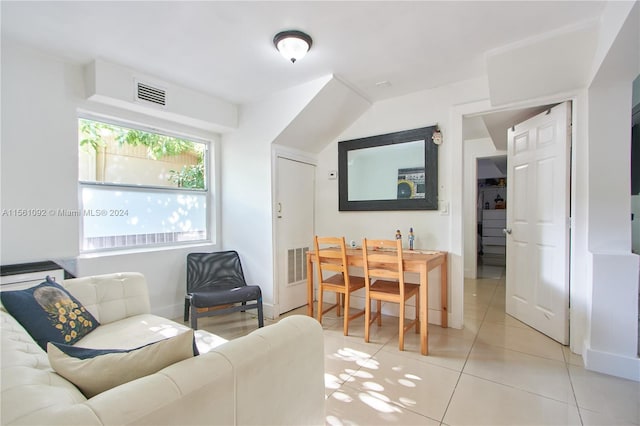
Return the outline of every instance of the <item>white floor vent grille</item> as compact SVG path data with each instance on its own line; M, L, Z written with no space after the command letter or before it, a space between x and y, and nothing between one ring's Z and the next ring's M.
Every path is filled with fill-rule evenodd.
M309 251L309 247L298 248L288 249L287 258L288 272L287 277L287 281L289 284L305 280L307 276L306 253Z

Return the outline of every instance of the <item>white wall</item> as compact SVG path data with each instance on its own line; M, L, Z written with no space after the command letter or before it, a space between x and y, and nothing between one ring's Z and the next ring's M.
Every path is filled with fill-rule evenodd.
M76 106L83 93L82 69L9 43L4 37L2 43L2 156L1 183L2 209L36 208L47 209L67 208L75 210L78 206L77 176L78 170ZM67 257L77 255L79 246L77 217L18 217L2 216L1 256L3 264L48 259L52 256Z
M632 94L632 83L640 71L640 7L636 2L604 58L588 90L589 126L588 183L589 187L588 214L588 248L591 255L591 307L587 337L583 355L587 368L640 381L640 360L638 356L638 283L640 264L640 257L631 253L630 188L630 153Z
M274 318L280 310L276 306L277 292L275 286L275 268L273 226L273 198L271 158L272 152L272 143L319 91L332 79L330 75L273 95L266 99L256 103L242 106L240 113L240 125L237 131L223 136L221 164L223 248L237 250L240 254L247 281L261 286L266 317Z
M78 208L78 159L77 114L78 109L112 116L206 139L216 141L216 135L184 126L97 104L85 100L83 68L3 38L2 43L2 74L1 205L1 209L33 208L74 210ZM146 252L135 252L102 256L79 256L79 217L5 217L1 218L1 242L0 263L7 264L57 259L67 260L76 267L79 275L127 271L136 271L144 273L149 281L152 311L170 317L181 317L185 290L186 252L199 250L212 251L216 246L212 244ZM212 226L216 225L217 215L212 211ZM214 142L213 156L217 148Z
M414 228L416 249L433 249L449 251L450 303L450 326L462 328L462 295L463 277L461 248L452 242L453 224L462 220L463 211L451 206L449 215L436 211L338 212L338 180L327 179L328 171L338 169L338 141L346 140L429 126L438 124L444 134L444 142L439 149L439 181L438 196L441 204L450 202L450 186L453 179L453 157L456 151L462 151L461 147L456 148L448 133L450 129L450 110L453 105L488 96L485 79L478 79L432 90L424 91L376 103L359 118L354 124L328 145L318 156L316 199L316 233L320 235L344 235L346 239L361 242L363 237L374 238L394 238L396 228L400 229L405 239L410 227ZM438 286L431 286L429 297L430 302L429 313L430 322L438 324L440 311ZM438 282L439 274L437 270L432 272L429 279ZM354 306L364 306L363 299L354 299Z

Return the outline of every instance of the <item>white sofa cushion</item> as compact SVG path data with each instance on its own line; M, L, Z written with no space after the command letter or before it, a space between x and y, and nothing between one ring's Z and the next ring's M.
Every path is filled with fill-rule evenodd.
M76 406L86 400L80 391L72 384L52 371L45 352L35 342L22 326L3 308L0 312L0 321L2 342L0 346L1 372L0 389L1 395L0 404L1 421L2 425L15 423L34 424L38 422L26 420L31 416L46 407L61 407L64 411L70 406Z
M91 397L119 385L154 373L172 364L194 356L194 332L190 330L176 336L129 350L104 350L90 349L53 343L49 343L47 349L48 358L52 366L57 373L77 386L87 398Z
M63 286L79 300L94 316L102 324L106 324L131 316L150 313L149 295L145 277L139 273L116 273L65 280Z
M114 322L101 325L76 343L75 346L94 349L131 349L178 335L191 329L190 328L170 320L151 314L141 314ZM227 342L224 338L202 330L196 330L195 335L197 349L200 354L206 353L218 346Z

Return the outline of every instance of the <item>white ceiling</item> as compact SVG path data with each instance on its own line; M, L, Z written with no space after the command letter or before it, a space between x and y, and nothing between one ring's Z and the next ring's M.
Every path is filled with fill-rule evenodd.
M117 63L183 86L203 91L235 103L249 102L263 98L272 93L332 73L371 102L486 75L485 52L544 33L598 19L603 10L604 1L499 1L495 2L375 1L338 2L332 1L244 2L198 2L176 1L171 2L77 1L16 2L3 0L1 4L2 37L15 39L81 64L100 58ZM273 35L284 29L301 29L313 37L313 47L306 57L293 65L278 54L272 43ZM384 81L392 83L389 87L380 87L375 84Z

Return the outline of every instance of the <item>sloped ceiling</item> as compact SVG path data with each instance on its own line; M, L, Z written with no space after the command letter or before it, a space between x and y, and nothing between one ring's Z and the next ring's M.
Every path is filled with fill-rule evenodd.
M506 177L507 173L507 155L494 157L486 158L481 158L477 160L477 179L488 179L495 178Z
M281 133L274 141L275 144L281 145L313 153L319 153L331 141L336 138L363 113L370 106L370 102L361 96L337 78L333 77L301 111L295 118Z
M528 119L552 107L554 105L543 105L536 107L503 111L482 115L482 119L497 150L507 150L507 130L511 127Z
M463 123L463 136L464 140L468 140L486 138L490 138L495 146L496 150L507 151L507 130L511 127L520 123L554 106L556 104L550 104L526 108L514 109L495 112L469 117L465 117Z

